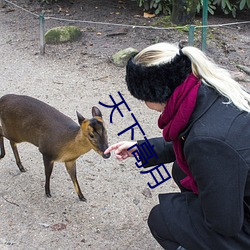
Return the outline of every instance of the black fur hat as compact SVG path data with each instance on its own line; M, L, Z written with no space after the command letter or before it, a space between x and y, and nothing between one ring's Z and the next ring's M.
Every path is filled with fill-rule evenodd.
M173 92L175 88L181 84L191 72L191 60L180 51L180 55L177 54L170 62L163 64L151 66L146 66L139 64L135 64L133 59L135 55L130 58L127 64L126 69L126 81L129 92L130 90L131 95L140 100L151 102L161 103L165 103L170 96Z

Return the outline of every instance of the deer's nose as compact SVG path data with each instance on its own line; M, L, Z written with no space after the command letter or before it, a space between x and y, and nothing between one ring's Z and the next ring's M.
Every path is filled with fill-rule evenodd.
M107 154L103 154L103 158L107 159L112 155L109 153Z

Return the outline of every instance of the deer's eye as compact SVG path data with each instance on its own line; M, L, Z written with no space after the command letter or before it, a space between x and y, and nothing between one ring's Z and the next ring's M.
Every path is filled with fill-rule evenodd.
M89 134L89 136L92 140L94 137L94 135L93 134Z

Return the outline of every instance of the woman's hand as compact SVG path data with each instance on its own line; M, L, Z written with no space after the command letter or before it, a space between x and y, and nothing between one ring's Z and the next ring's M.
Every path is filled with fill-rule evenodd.
M123 141L118 143L117 143L110 146L110 147L105 150L104 154L107 154L114 150L115 150L115 157L119 160L123 160L129 157L131 157L133 156L132 152L135 151L132 149L128 151L126 150L137 143L135 142Z

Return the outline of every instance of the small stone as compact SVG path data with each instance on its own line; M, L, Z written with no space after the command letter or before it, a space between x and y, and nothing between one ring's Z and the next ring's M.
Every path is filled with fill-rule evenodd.
M14 242L9 241L4 243L7 244L5 245L11 246L15 244Z
M38 224L45 228L48 228L49 226L49 224L45 223L40 223Z
M82 36L82 32L79 27L75 26L62 26L60 27L56 27L49 30L45 33L45 42L48 44L56 44L68 42L72 42L77 40Z
M0 0L0 8L4 8L6 5L4 0Z
M246 81L246 74L242 72L231 72L231 74L234 80L237 81Z
M149 188L144 188L142 192L143 195L148 198L152 198L152 194Z
M120 67L125 67L127 63L131 56L132 56L139 52L135 49L130 47L119 51L112 56L113 63L117 66Z

